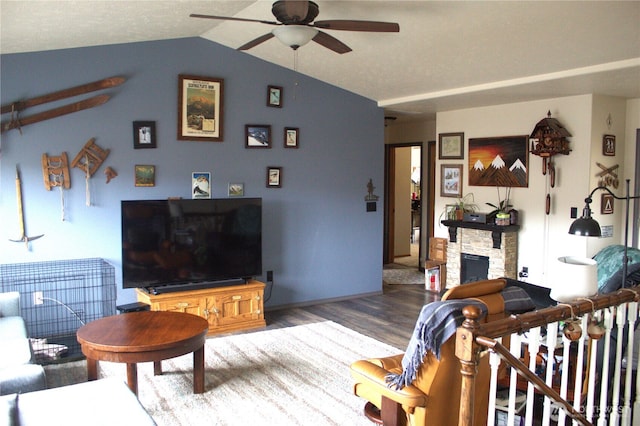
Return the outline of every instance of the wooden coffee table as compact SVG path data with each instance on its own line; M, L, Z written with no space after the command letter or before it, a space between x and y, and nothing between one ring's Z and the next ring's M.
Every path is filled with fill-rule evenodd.
M137 395L137 362L154 362L154 375L162 374L161 361L193 352L194 393L204 393L204 346L208 329L208 323L205 319L195 315L177 312L146 311L144 312L132 312L98 319L81 327L77 332L77 339L87 360L88 380L96 380L98 361L127 363L127 380L129 388Z

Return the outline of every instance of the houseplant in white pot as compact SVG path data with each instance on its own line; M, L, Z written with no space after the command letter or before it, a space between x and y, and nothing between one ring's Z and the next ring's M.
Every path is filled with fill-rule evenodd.
M511 224L511 215L510 213L512 205L509 204L510 194L511 187L506 187L504 200L501 197L500 192L500 188L496 187L498 194L498 204L489 203L487 202L486 204L495 209L489 214L495 217L495 224L505 226Z

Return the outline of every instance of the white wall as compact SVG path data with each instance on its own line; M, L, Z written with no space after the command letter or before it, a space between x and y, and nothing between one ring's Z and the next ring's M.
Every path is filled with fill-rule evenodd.
M623 198L626 194L624 180L630 177L633 181L634 167L630 165L625 167L627 153L625 129L626 121L626 101L617 97L597 96L593 97L592 113L591 156L589 182L590 191L600 185L598 175L602 170L596 163L609 167L619 165L619 180L618 189L610 185L609 189L616 195ZM587 253L591 256L595 255L601 249L611 244L619 244L624 242L624 219L625 201L614 200L614 214L601 215L601 201L602 191L598 191L594 194L591 206L593 218L602 226L613 226L614 233L613 238L587 238ZM603 156L603 135L614 135L616 139L616 145L615 156Z
M536 123L550 111L571 133L570 144L572 151L569 156L559 155L554 157L557 173L555 188L547 188L548 184L542 173L542 160L534 155L529 155L529 188L512 188L511 197L515 208L519 210L521 226L519 238L518 271L525 265L529 268L529 282L547 286L551 285L551 268L557 257L567 255L592 257L603 246L623 243L624 217L624 202L616 201L613 215L600 215L600 195L596 193L592 207L594 217L603 225L613 225L614 234L611 238L594 239L572 236L567 233L571 223L570 208L576 207L580 216L584 205L584 199L597 184L597 162L607 165L620 164L620 186L613 192L624 197L624 178L630 178L633 193L636 147L636 129L640 128L640 99L625 100L621 98L592 95L575 96L438 113L436 121L401 123L389 125L385 133L386 143L437 140L437 133L465 132L465 160L447 160L446 163L464 164L464 176L468 175L468 138L530 134ZM496 188L474 186L469 188L466 176L462 194L472 193L481 211L490 211L485 202L497 203ZM435 236L448 238L447 228L439 224L439 214L452 199L439 197L439 167L443 160L438 160L436 166L436 179ZM602 156L602 138L603 134L614 134L616 138L616 156ZM548 189L552 197L551 215L545 215L545 197ZM607 123L608 114L612 115L611 128ZM427 170L423 170L423 176L427 176Z
M636 194L640 190L635 188L634 181L635 177L633 175L636 165L635 166L636 152L636 135L637 129L640 129L640 99L633 99L626 102L626 115L625 138L625 150L624 165L627 177L631 178L631 193ZM635 225L640 227L640 222ZM628 244L631 245L631 238ZM640 248L640 245L635 248Z
M564 125L573 136L569 138L572 151L569 156L559 155L553 159L557 172L555 188L549 188L547 177L542 175L542 159L530 154L528 164L529 188L513 188L511 192L512 203L519 212L521 228L519 236L518 271L525 265L529 268L529 282L547 286L551 285L550 270L557 257L566 255L583 256L592 256L585 238L568 235L568 230L572 221L570 217L570 207L577 207L580 215L586 197L591 189L591 155L593 100L591 95L577 96L445 112L437 114L437 133L465 132L465 159L445 162L464 165L464 179L463 194L472 193L481 211L490 211L485 202L497 203L497 193L494 187L468 186L468 138L519 135L529 135L538 121L546 116L547 110ZM436 197L436 212L443 210L450 199ZM436 236L447 237L447 228L436 222L435 227ZM545 215L545 198L548 191L551 195L552 201L550 215ZM437 175L437 189L441 177ZM613 239L608 239L607 244L611 244Z

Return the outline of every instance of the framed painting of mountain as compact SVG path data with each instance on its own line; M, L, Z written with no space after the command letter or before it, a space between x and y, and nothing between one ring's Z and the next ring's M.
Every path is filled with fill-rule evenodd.
M469 161L468 165L469 175L469 185L478 186L528 187L528 134L519 136L511 136L469 139Z

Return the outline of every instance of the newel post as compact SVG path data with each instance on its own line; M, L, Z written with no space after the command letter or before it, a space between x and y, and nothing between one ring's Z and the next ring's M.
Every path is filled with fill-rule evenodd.
M476 306L471 305L463 308L463 312L465 319L461 327L457 328L456 337L455 354L459 358L461 365L461 373L462 379L460 400L459 417L458 426L472 426L474 421L474 399L476 375L478 371L479 355L481 348L475 341L475 333L479 326L479 319L482 313L480 308Z

